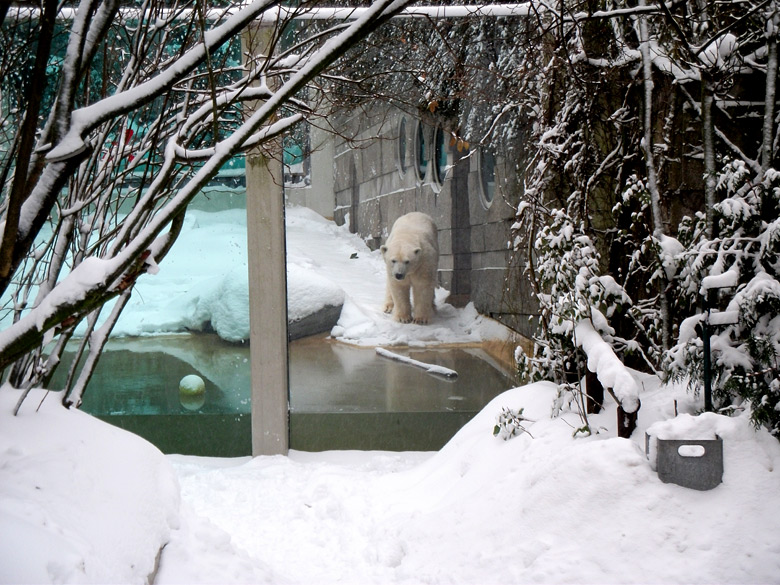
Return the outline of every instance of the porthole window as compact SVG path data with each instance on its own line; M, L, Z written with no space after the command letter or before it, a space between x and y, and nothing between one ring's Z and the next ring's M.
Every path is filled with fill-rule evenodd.
M492 203L495 197L495 186L496 182L495 163L495 157L492 151L482 147L479 152L479 173L481 198L484 206L489 207Z
M416 160L415 167L418 179L422 181L425 177L427 172L428 159L427 148L425 137L425 129L422 122L418 122L415 142Z
M397 154L398 158L397 163L397 167L401 176L405 175L407 168L406 160L407 154L407 141L406 118L402 117L399 124L398 131L398 140L397 144L398 150Z
M447 167L447 154L445 144L445 134L441 127L436 128L434 146L434 162L435 180L440 185L443 183L446 175Z

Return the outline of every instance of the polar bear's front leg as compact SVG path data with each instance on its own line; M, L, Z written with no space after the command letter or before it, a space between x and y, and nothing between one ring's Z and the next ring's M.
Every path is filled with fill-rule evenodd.
M383 312L388 314L392 312L394 308L394 304L395 304L393 299L390 281L388 275L388 282L386 286L386 291L385 300L383 308Z
M410 298L410 287L395 281L389 287L393 304L392 315L395 320L404 323L408 323L412 321L412 314Z
M414 305L414 323L421 324L428 324L432 318L434 310L434 286L427 280L421 283L416 283L413 285Z

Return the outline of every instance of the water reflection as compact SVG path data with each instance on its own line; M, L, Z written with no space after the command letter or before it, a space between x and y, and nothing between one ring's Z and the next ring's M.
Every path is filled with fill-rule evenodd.
M511 380L488 362L489 358L481 349L438 349L412 350L392 349L397 353L410 356L419 361L446 367L458 371L458 378L454 380L432 375L418 368L378 356L373 348L360 348L322 340L307 340L290 346L291 412L415 412L478 411L496 395L512 386Z
M480 349L440 349L406 350L393 348L394 352L412 357L417 360L446 367L458 371L458 377L455 381L429 374L418 368L381 357L372 348L357 348L319 338L310 338L291 343L289 347L291 412L295 413L422 412L476 412L499 393L512 386L512 381L489 362L489 357ZM212 335L188 335L184 336L116 339L109 342L84 398L83 410L98 415L139 414L245 414L250 412L250 374L248 345L229 344ZM188 396L180 394L179 385L183 377L197 375L203 379L205 391L198 395Z
M109 341L84 397L82 409L94 415L113 415L128 414L141 415L164 414L221 414L246 413L250 412L249 347L225 342L215 335L184 335L138 338L118 338ZM189 375L196 375L203 379L205 390L201 396L181 397L179 389L180 380ZM52 382L52 387L56 389L62 382L65 372L60 369Z

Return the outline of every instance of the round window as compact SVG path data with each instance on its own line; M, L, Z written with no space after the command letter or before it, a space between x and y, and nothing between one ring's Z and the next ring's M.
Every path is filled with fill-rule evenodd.
M398 129L398 149L397 156L398 154L397 168L402 176L406 173L407 167L406 163L407 149L406 117L402 117Z
M437 183L442 184L445 178L447 169L447 154L445 146L445 133L441 128L437 128L435 135L434 161L435 177Z
M418 122L415 142L416 156L416 164L415 166L418 179L423 180L426 175L428 162L427 151L427 147L425 139L425 129L422 122Z
M495 184L496 180L495 173L495 157L492 151L482 148L480 150L479 163L479 171L482 201L487 208L492 204L495 196Z

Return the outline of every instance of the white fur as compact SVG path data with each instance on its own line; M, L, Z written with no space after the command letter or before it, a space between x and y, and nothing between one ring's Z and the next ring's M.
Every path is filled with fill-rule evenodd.
M434 309L434 293L437 282L437 273L439 256L437 227L429 215L418 212L412 212L397 219L385 244L380 248L387 267L387 284L384 311L392 314L393 318L402 323L414 322L420 324L426 324L431 320ZM414 310L413 314L410 292L413 298Z

